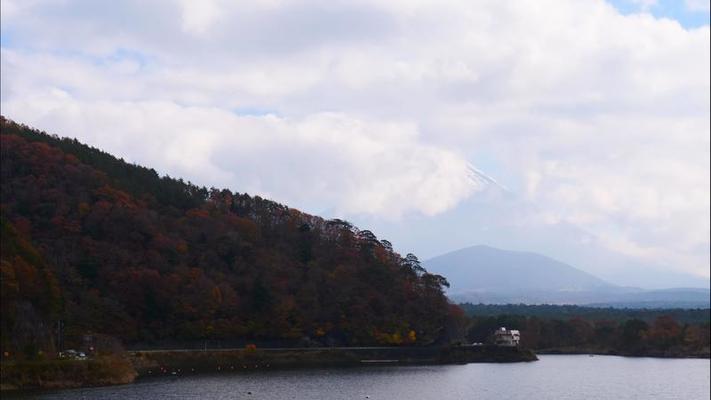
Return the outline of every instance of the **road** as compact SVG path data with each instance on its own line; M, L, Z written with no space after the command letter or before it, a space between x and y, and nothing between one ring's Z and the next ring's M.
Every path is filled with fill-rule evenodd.
M285 348L256 348L261 351L325 351L348 350L376 350L399 349L403 349L403 347L287 347ZM216 352L245 351L245 348L208 348L206 349L161 349L139 350L128 350L127 352L131 354L140 353L174 352L201 352L205 351Z

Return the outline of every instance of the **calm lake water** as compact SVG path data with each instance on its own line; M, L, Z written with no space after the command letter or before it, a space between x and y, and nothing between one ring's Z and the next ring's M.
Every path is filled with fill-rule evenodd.
M481 399L504 400L527 399L709 399L710 361L706 360L631 358L609 356L543 355L538 362L510 364L477 364L442 366L375 367L254 372L245 374L227 374L143 379L132 385L40 393L22 396L22 398L53 399L220 399L307 399L311 400L368 399L446 400L451 399Z

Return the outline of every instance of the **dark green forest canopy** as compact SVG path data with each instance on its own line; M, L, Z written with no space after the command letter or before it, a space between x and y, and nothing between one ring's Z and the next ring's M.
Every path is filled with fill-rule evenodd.
M457 311L444 297L445 278L425 272L416 257L396 254L390 243L340 220L326 220L256 196L196 186L178 179L160 176L152 169L130 164L75 140L52 136L2 118L1 179L0 206L3 232L2 271L2 350L31 346L51 350L55 345L53 326L61 319L67 341L89 332L113 335L130 345L210 340L214 342L247 340L286 343L306 341L328 344L375 344L424 345L445 339L448 317Z
M470 317L489 317L503 315L509 315L555 319L583 318L589 320L606 320L623 321L631 319L639 319L649 322L661 316L670 316L680 323L692 323L696 324L707 323L711 320L711 309L638 309L589 307L574 305L542 305L508 304L503 305L493 304L478 304L464 303L459 305Z
M643 355L685 357L708 357L710 352L711 328L709 322L710 309L623 309L586 307L570 305L490 305L460 304L471 320L466 334L469 341L482 342L489 340L493 331L501 326L521 330L521 345L534 349L557 349L563 352L595 352L630 355Z

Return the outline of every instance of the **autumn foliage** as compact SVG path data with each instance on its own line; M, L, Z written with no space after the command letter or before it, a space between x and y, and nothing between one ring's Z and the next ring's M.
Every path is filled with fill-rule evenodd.
M149 345L172 342L230 341L295 343L306 339L323 344L430 344L442 338L450 309L442 290L446 279L426 272L414 256L402 257L393 251L391 244L344 221L322 219L256 196L200 187L168 177L160 177L154 170L131 164L71 139L60 139L1 118L1 126L2 298L2 347L16 352L31 341L33 346L48 349L53 346L55 322L62 319L68 339L90 332L114 335L129 345ZM33 339L25 331L34 329L42 334Z

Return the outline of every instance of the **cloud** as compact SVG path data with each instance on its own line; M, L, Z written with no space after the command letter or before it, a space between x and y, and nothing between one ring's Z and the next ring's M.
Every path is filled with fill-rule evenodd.
M477 183L470 179L470 164L455 152L419 143L417 128L410 124L363 120L339 113L319 113L296 119L279 117L274 115L242 116L220 109L181 106L174 103L158 101L134 102L84 102L59 89L53 89L24 99L4 102L3 111L21 121L32 121L33 126L53 132L64 132L127 159L202 184L259 194L312 211L330 209L339 214L374 214L396 219L404 213L413 212L434 215L451 207L477 190Z
M647 11L658 4L658 0L628 0L632 3L644 11Z
M182 26L184 31L197 34L203 34L216 22L220 15L220 11L215 1L211 0L202 0L198 2L187 0L183 0L181 4L182 8Z
M711 9L711 2L708 0L685 0L685 5L688 10L694 12L704 12L708 13Z
M435 218L475 195L480 187L470 179L470 162L534 205L523 218L542 224L570 223L602 239L608 247L641 259L660 261L687 272L708 276L709 216L709 25L687 30L675 20L644 14L623 15L604 1L501 2L370 1L356 5L341 1L183 2L178 1L102 3L79 1L3 2L3 37L2 72L2 110L7 116L61 134L77 136L120 155L205 184L264 194L307 210L388 218L421 214Z

